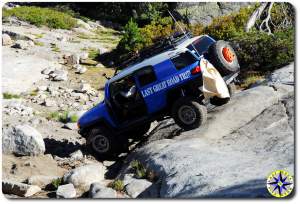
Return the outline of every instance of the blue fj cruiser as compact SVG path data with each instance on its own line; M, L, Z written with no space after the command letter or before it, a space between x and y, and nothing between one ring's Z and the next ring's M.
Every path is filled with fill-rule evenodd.
M216 41L212 38L206 35L194 37L181 37L158 53L153 50L153 55L126 68L107 81L105 88L105 99L95 107L85 113L78 121L79 133L86 138L87 144L91 150L99 156L105 158L121 153L128 144L129 138L138 138L142 136L149 130L151 122L163 120L168 117L172 117L179 126L185 130L189 130L197 128L205 123L207 115L206 101L201 90L202 86L202 77L200 63L201 58L208 59L219 71L228 86L230 94L232 94L235 79L239 72L239 64L235 52L228 42L222 41ZM228 102L228 98L220 98L212 97L209 102L214 105L221 105Z

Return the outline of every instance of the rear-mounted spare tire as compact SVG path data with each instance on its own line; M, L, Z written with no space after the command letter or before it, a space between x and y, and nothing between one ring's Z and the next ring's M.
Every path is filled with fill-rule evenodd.
M240 66L235 52L231 45L227 42L222 40L218 41L217 41L209 47L208 52L208 59L215 67L220 73L223 76L236 72L240 69Z

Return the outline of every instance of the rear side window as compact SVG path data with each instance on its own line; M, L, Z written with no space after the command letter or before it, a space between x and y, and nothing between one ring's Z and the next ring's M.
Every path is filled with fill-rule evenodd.
M157 79L152 66L147 66L143 68L142 68L138 71L137 71L136 75L139 82L140 86L144 86L156 81L156 79Z
M178 69L179 70L189 65L193 64L197 60L192 54L188 52L183 52L185 53L181 53L173 58L171 60L175 66L177 70Z

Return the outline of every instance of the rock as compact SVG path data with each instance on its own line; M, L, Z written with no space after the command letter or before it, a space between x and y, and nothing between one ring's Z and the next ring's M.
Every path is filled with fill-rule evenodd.
M286 169L292 176L294 172L294 132L293 128L294 120L292 112L294 105L293 92L286 98L280 98L279 89L275 89L265 86L260 86L236 94L227 105L215 108L209 112L207 124L202 127L173 136L169 134L167 139L162 139L152 142L136 150L127 157L126 161L139 160L159 177L158 196L165 198L212 198L220 197L253 198L270 196L265 186L266 176L276 169ZM165 131L164 123L159 122L154 135ZM121 174L124 178L124 182L131 184L133 178L126 179L127 171ZM138 196L143 198L151 190L152 186ZM173 126L173 131L177 128L173 122L168 124L168 128ZM154 136L150 134L150 138Z
M294 84L294 63L292 63L288 65L275 71L270 75L269 79L269 83L272 84L278 83L292 85Z
M95 66L98 68L104 68L105 66L101 63L99 63Z
M64 70L56 70L52 72L50 72L49 77L54 81L67 81L68 79L68 72Z
M43 104L47 107L53 107L57 105L55 101L48 98L45 99Z
M139 196L142 193L153 184L145 179L132 179L132 181L124 187L127 193L130 197L135 198Z
M95 182L100 182L104 180L105 168L101 163L97 163L93 164L90 164L79 167L76 168L68 172L64 175L63 179L65 183L71 183L77 188L84 189L88 189L91 184Z
M71 54L73 55L65 56L66 60L66 64L71 65L71 66L74 65L79 64L80 60L80 55L76 54Z
M99 51L100 56L101 55L108 52L109 51L105 48L102 47L98 49Z
M34 45L33 41L29 40L30 41L22 40L17 40L13 46L13 48L21 49L25 50L33 46L34 46Z
M87 30L91 30L92 29L89 24L80 19L77 19L77 25L78 25L83 28Z
M87 68L81 65L77 64L78 65L72 66L77 70L74 72L81 74L85 73L87 70Z
M52 183L51 182L59 178L59 176L50 176L40 175L36 175L34 176L30 176L32 177L28 178L27 183L30 185L35 185L41 187L39 188L44 188L48 185Z
M46 68L41 71L41 73L47 75L54 71L55 69L51 67L47 68Z
M13 42L9 35L4 33L3 35L2 33L2 45L4 46L8 46L12 44Z
M81 160L83 158L83 154L81 150L78 150L70 154L70 157L75 160Z
M89 53L88 52L84 52L80 54L80 60L85 60L89 58Z
M46 91L48 87L46 86L38 86L37 89L37 91Z
M92 183L90 187L89 193L89 197L92 198L117 198L117 193L114 189L106 187L102 183L96 182L97 183Z
M11 101L5 104L4 103L3 113L5 113L9 115L15 115L28 116L32 116L33 114L33 109L30 107L26 107L28 106L23 105L21 100L8 100Z
M77 124L78 123L67 123L63 125L63 128L71 130L77 130L78 129Z
M7 130L4 129L4 133L2 139L2 149L4 153L13 153L17 155L26 156L36 156L42 154L44 154L45 150L45 144L43 138L39 132L35 129L27 125L18 125L12 127Z
M81 92L84 93L89 93L93 91L92 86L91 88L90 84L83 83L85 84L81 84L80 89Z
M74 184L65 184L67 185L63 185L59 186L56 192L56 197L59 198L75 198L76 196L76 191L73 185Z
M103 161L103 165L107 167L111 166L117 162L113 161Z
M2 192L6 194L10 194L17 195L23 197L29 197L41 191L40 187L39 187L35 185L29 185L17 182L5 180L3 180L2 183Z

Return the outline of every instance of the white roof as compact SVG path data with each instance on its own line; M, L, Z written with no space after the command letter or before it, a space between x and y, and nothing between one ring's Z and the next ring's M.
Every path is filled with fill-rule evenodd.
M197 36L192 38L191 38L178 45L172 50L167 51L159 54L147 59L139 63L133 65L126 68L108 81L110 83L118 80L123 78L124 77L131 74L132 73L143 67L152 65L152 66L157 64L167 59L171 58L179 53L186 51L187 49L186 47L192 43L194 41L201 37L202 36Z

